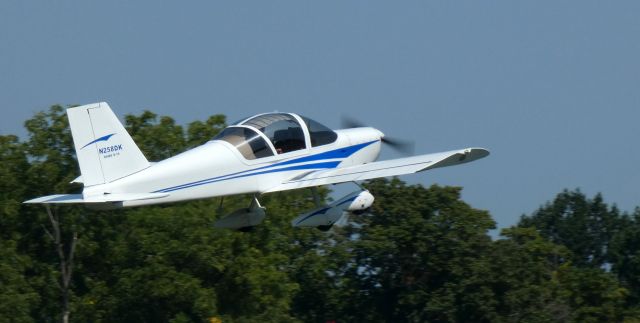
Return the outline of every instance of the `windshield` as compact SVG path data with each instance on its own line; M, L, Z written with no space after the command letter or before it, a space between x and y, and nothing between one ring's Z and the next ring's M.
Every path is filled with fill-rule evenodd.
M264 139L254 131L248 128L240 127L228 127L215 137L213 140L223 140L235 146L238 150L246 159L251 160L264 157L273 156L273 152Z
M308 128L310 135L311 143L312 147L314 147L329 144L335 142L337 138L337 134L333 131L327 127L309 118L305 117L301 117L306 124Z
M273 113L258 116L250 119L242 123L244 125L251 126L259 130L265 134L273 144L278 154L281 154L306 148L304 133L300 125L293 116L283 113Z

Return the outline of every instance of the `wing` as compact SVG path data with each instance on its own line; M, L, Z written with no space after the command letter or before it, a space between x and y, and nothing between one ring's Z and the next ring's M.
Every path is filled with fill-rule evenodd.
M312 171L308 173L298 176L265 191L262 193L274 192L308 187L362 180L408 174L419 172L435 168L451 166L470 162L485 157L489 155L489 151L482 148L468 148L459 150L415 156L411 157L375 162L366 164L326 170Z

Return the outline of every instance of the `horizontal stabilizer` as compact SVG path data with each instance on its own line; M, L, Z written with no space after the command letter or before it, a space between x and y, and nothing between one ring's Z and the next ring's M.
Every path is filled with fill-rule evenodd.
M81 203L85 203L84 199L82 194L58 194L56 195L52 195L40 197L23 202L27 204L68 204Z
M169 193L116 193L114 194L107 194L88 198L84 198L82 194L60 194L41 197L26 201L23 203L32 204L82 204L105 203L131 201L138 200L155 199L169 196Z

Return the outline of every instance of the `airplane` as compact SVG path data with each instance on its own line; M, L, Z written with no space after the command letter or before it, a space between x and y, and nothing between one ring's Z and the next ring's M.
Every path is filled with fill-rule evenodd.
M311 119L292 113L277 112L260 114L243 119L230 125L207 143L153 164L147 160L106 102L100 102L66 109L81 175L72 182L84 184L82 194L59 194L35 198L24 202L32 204L80 204L99 209L110 209L149 205L242 194L252 194L253 198L249 207L237 210L216 221L214 227L245 230L261 223L267 214L257 199L261 194L311 187L317 208L295 218L291 223L295 227L315 227L326 231L345 215L366 211L372 204L375 198L363 187L327 205L322 205L314 188L319 186L401 175L471 162L489 155L489 151L482 148L469 148L381 161L376 161L383 143L400 146L375 128L359 126L334 131Z

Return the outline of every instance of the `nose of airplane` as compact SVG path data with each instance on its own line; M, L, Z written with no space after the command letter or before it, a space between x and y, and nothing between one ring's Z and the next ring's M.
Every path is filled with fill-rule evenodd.
M380 140L384 137L384 133L375 128L369 127L364 127L360 128L356 128L351 131L349 135L351 139L352 143L360 143Z
M361 127L357 128L353 128L336 130L340 137L344 139L346 144L351 145L366 143L374 141L382 141L384 136L382 132L374 128L370 127Z

